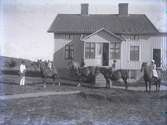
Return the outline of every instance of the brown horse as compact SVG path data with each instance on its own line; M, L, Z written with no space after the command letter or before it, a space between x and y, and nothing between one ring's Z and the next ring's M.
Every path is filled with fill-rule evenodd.
M122 79L124 81L125 85L125 89L127 90L128 89L128 85L127 81L129 76L128 70L124 70L120 69L115 71L112 70L112 67L106 68L108 67L103 67L99 68L101 73L103 74L105 79L106 79L106 88L110 88L110 79L111 81L111 82L116 81L120 79Z
M142 64L141 68L141 72L144 71L144 73L143 78L145 82L146 92L148 92L148 86L149 88L149 93L151 90L151 85L154 84L156 85L156 91L159 91L160 89L161 80L162 79L153 77L153 73L151 67L145 62L143 63Z
M92 66L85 67L81 67L80 64L74 61L71 61L68 63L69 69L71 72L71 74L74 74L76 76L79 83L78 83L79 85L81 81L88 82L92 83L91 84L91 86L93 86L95 79L95 77L97 73L96 70L97 72L97 68Z

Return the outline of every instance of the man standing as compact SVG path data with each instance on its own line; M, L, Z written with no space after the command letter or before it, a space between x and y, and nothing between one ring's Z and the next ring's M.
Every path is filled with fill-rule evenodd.
M20 86L24 85L23 86L25 85L25 77L26 67L24 61L22 61L20 67Z
M113 72L116 71L116 60L113 60L112 69Z

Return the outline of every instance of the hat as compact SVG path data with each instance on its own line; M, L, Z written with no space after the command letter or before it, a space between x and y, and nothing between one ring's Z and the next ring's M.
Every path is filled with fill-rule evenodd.
M152 60L150 61L153 63L156 61Z

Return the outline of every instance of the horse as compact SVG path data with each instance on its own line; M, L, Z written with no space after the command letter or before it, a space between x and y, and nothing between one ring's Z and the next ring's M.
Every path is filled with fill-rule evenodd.
M98 73L102 73L103 74L106 81L106 88L110 88L110 80L113 81L115 81L121 78L122 78L125 84L125 89L129 88L128 87L127 83L128 75L128 70L120 70L112 71L112 69L110 68L91 66L85 67L81 67L77 62L73 61L71 63L70 61L71 71L79 78L79 82L83 79L81 78L86 78L86 82L90 82L92 87L95 83L95 78Z
M125 89L127 90L128 88L128 84L127 79L128 81L129 75L128 70L119 69L114 71L113 72L112 67L107 67L109 68L105 67L102 67L101 66L100 71L103 75L106 81L106 88L110 88L110 80L111 82L116 81L120 79L122 79L124 81L125 85Z
M77 76L78 84L79 85L81 81L90 82L91 84L91 86L93 86L95 79L95 77L97 73L96 70L97 72L97 68L95 67L90 66L86 67L82 67L79 63L74 61L71 61L68 63L69 69L71 72L71 74L75 74L73 75Z
M143 78L145 82L146 92L148 92L148 86L149 88L149 93L151 90L151 85L154 83L156 86L156 91L159 91L160 89L161 80L162 79L153 77L153 73L151 67L145 62L143 62L141 66L141 72L143 72L144 70Z
M52 67L49 67L47 62L45 62L39 61L38 64L39 64L39 68L43 83L44 83L44 87L46 87L46 83L47 83L46 79L49 78L51 78L53 82L53 86L55 83L56 79L60 79L59 78L58 73L56 69L52 64ZM60 80L59 80L58 84L60 87Z

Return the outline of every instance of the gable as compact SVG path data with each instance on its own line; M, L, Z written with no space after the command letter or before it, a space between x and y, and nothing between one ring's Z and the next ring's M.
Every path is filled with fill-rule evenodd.
M99 43L97 42L102 43L117 42L120 42L124 40L120 37L108 31L103 28L87 36L80 40L87 42L94 42Z

